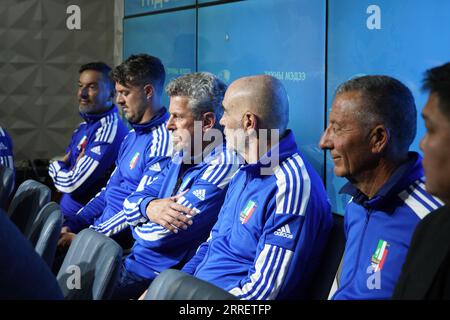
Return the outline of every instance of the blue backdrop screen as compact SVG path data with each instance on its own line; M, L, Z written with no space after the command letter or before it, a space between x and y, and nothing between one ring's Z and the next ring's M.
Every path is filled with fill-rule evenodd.
M412 150L419 151L418 145L425 132L424 124L420 114L428 95L420 91L424 70L450 61L450 1L444 0L423 1L419 0L379 0L375 1L363 0L330 0L329 5L328 59L328 97L327 106L331 108L334 92L339 84L356 76L368 74L384 74L392 76L400 80L411 89L415 98L418 112L417 136L411 147ZM345 196L338 195L338 191L346 181L342 178L336 178L333 174L333 164L327 153L327 190L335 211L342 212L345 205L349 199Z
M195 33L195 9L145 16L124 20L124 58L126 59L129 55L139 53L146 53L160 58L165 66L166 72L166 83L172 79L187 73L195 72L195 52L196 48ZM163 101L164 105L168 108L168 97L164 94Z
M157 11L191 5L195 5L197 0L125 0L124 5L124 12L125 16L144 13Z
M418 134L411 148L418 151L418 144L425 131L420 114L427 96L420 89L424 70L450 60L450 1L446 0L328 0L249 0L226 3L219 3L212 0L125 0L126 15L198 4L198 9L188 9L124 19L124 58L133 53L147 52L161 58L167 69L168 80L185 73L196 71L209 71L216 74L228 83L242 76L254 74L270 74L280 79L286 87L290 101L290 117L289 126L294 132L301 151L325 179L327 191L335 212L342 213L348 199L337 192L346 180L333 176L333 163L317 146L325 125L336 87L341 83L357 75L370 74L388 74L404 82L413 92L418 110ZM169 100L165 97L166 106Z
M218 75L228 83L242 76L258 74L269 74L281 79L288 93L290 102L290 116L289 127L293 129L299 147L319 173L323 171L323 154L316 145L322 132L324 120L324 110L325 20L325 1L293 0L285 0L281 6L279 0L250 0L243 2L238 2L217 6L212 6L199 9L198 24L198 71L209 71ZM290 32L293 30L302 30L302 32Z

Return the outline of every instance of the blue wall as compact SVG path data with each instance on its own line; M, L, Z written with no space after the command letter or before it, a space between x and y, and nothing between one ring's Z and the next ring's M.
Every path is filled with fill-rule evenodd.
M415 98L418 111L418 125L417 136L410 149L419 151L418 145L425 132L425 128L420 113L426 101L427 95L420 90L424 71L434 66L450 61L450 0L378 0L374 1L366 0L330 0L328 10L329 14L328 45L328 97L327 101L328 111L332 104L333 93L339 84L357 75L368 74L385 74L395 77L407 85L412 91ZM348 198L336 195L346 179L333 176L333 165L331 159L327 156L327 190L333 203L334 210L342 212ZM373 26L371 18L373 11L368 14L367 9L372 5L377 5L381 12L381 29L368 29Z
M415 96L419 115L427 97L420 90L423 73L426 69L450 60L450 1L446 0L270 0L247 0L214 5L214 0L165 0L125 0L124 39L124 58L133 53L146 52L161 58L166 67L169 80L182 74L195 71L211 71L229 83L242 76L253 74L271 74L282 80L288 92L290 101L290 127L295 133L300 149L326 181L327 190L335 212L342 213L347 199L337 194L345 180L334 177L332 163L317 147L336 88L342 82L360 74L387 74L398 78L411 88ZM411 149L418 150L418 143L425 130L420 114L418 120L418 135ZM163 100L168 105L168 97Z

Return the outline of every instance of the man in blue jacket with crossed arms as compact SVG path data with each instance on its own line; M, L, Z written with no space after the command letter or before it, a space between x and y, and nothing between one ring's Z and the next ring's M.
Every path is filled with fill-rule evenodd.
M202 72L185 75L174 80L165 88L170 99L169 118L166 128L171 131L175 153L171 160L158 176L153 175L150 168L141 181L137 191L125 200L123 212L129 225L131 225L135 242L131 253L124 262L119 282L116 287L113 299L138 298L160 271L170 268L181 267L194 253L197 248L207 237L216 220L224 199L229 182L241 163L235 152L227 151L223 141L222 129L218 122L223 112L221 105L226 85L212 74ZM185 227L191 222L190 228ZM116 221L123 219L116 217Z
M241 299L289 299L305 297L311 279L327 240L332 223L330 206L320 177L306 161L297 149L293 133L287 127L289 110L287 94L281 82L275 78L268 76L253 76L239 79L231 84L225 95L223 105L225 111L220 123L225 126L225 134L228 147L237 151L246 160L246 165L242 166L231 181L218 221L213 228L208 241L202 244L193 258L184 266L183 270L224 289Z

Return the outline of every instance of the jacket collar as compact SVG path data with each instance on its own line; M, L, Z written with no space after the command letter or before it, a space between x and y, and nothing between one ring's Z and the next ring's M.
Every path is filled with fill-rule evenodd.
M274 163L274 159L278 158L278 162L275 162L277 164L282 162L293 154L299 151L298 150L294 135L292 131L288 129L284 137L280 139L279 143L275 145L255 163L251 164L247 164L241 167L242 170L248 171L252 173L257 175L261 175L261 169L273 167Z
M112 107L103 113L95 114L91 114L79 112L80 116L87 122L85 123L93 123L99 121L100 119L105 117L113 113L117 113L118 111L117 107L114 104Z
M422 157L416 152L408 152L408 161L399 166L385 183L379 190L374 197L370 199L353 185L349 182L342 187L339 193L343 193L348 194L353 197L353 202L370 208L382 206L390 202L390 198L396 195L409 186L409 185L423 176L423 168L421 163Z
M131 124L131 125L136 132L136 133L140 134L141 133L146 133L150 131L155 127L160 125L167 121L168 117L169 119L169 114L167 113L166 108L163 107L149 122L141 124Z
M202 166L210 164L214 161L214 162L227 164L228 163L233 163L233 161L237 161L242 164L242 160L233 152L227 151L225 143L213 147L209 153L205 155L203 153L195 159L194 158L191 160L192 166ZM176 165L181 165L183 161L183 151L179 151L174 154L172 160ZM222 159L221 156L223 153L224 157Z

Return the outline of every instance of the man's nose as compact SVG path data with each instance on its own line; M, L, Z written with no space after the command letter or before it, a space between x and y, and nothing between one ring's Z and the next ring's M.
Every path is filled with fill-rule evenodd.
M88 97L88 93L86 88L79 88L78 93L79 96L83 98L84 98Z
M117 95L116 100L119 105L123 105L125 104L125 100L124 100L122 95L118 94L120 95Z
M166 127L167 129L172 131L176 129L173 119L173 118L174 117L170 116L167 122Z
M331 147L331 145L329 137L329 128L328 126L322 135L319 142L319 147L324 150L332 148Z

